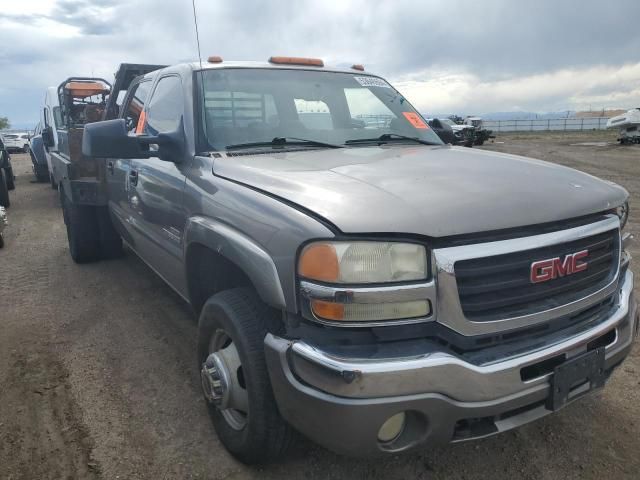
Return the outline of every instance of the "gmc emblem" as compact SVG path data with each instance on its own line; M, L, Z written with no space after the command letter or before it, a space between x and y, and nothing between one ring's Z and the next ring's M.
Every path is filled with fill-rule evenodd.
M566 255L563 260L559 257L537 261L531 264L530 273L530 279L531 283L539 283L573 274L587 269L588 263L580 260L588 256L589 250L583 250L578 252Z

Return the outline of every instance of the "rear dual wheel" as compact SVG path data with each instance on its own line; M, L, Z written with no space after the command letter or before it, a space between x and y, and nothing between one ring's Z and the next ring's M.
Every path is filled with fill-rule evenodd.
M77 205L70 201L65 193L61 191L61 200L64 219L67 231L69 248L72 259L78 264L94 262L103 259L116 258L122 254L122 240L113 227L106 207L99 207L87 205Z

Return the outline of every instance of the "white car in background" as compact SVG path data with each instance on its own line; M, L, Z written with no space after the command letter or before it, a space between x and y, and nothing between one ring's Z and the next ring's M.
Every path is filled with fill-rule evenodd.
M3 133L2 136L5 147L7 151L12 152L20 152L27 153L29 150L29 141L30 135L26 132L10 132L6 133Z

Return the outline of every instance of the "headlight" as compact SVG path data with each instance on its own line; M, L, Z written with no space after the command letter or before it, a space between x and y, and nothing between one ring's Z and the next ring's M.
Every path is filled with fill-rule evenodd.
M311 318L346 326L365 325L387 320L408 321L423 319L431 314L431 304L427 296L425 284L415 282L427 279L427 253L425 247L418 244L395 242L353 241L349 242L331 241L318 241L305 246L301 252L298 264L298 272L301 278L301 287Z
M337 242L329 241L312 243L304 247L301 253L298 266L298 274L307 279L330 283L353 284L406 282L427 279L427 266L426 249L422 245L407 243L362 241L346 242Z
M628 220L629 214L629 207L628 202L625 202L624 204L612 210L612 212L616 214L620 219L621 229L625 227Z

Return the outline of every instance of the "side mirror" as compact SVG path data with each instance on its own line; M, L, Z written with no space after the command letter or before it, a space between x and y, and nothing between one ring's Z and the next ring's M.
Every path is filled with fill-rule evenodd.
M119 119L96 122L85 125L83 134L82 151L84 155L97 158L115 158L128 159L157 157L162 160L180 163L184 147L184 132L182 119L177 130L152 136L147 135L139 136L130 136L127 131L125 119ZM158 150L150 150L149 145L158 145Z
M143 145L139 142L137 137L129 136L126 128L124 119L116 119L86 124L83 131L82 150L83 155L98 158L120 158L124 159L141 158L145 158L149 157L148 145Z
M53 147L54 145L54 140L53 136L52 127L48 126L43 129L41 133L44 145L47 147Z

